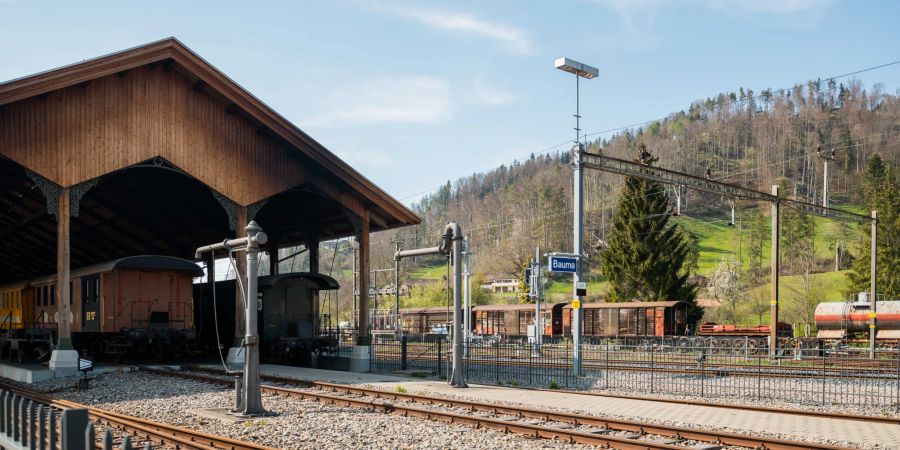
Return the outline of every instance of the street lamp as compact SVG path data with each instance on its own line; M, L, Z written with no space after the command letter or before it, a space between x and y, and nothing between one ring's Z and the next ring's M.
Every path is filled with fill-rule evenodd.
M582 196L583 184L583 177L582 160L584 147L580 142L580 78L592 79L600 75L597 68L566 58L557 58L555 62L555 67L560 70L574 74L576 81L576 128L576 137L573 149L574 156L573 161L574 182L573 215L573 253L579 255L583 254L583 200ZM582 266L583 261L579 261L573 276L572 328L573 342L573 375L582 376L582 319L581 296L579 292L582 276Z

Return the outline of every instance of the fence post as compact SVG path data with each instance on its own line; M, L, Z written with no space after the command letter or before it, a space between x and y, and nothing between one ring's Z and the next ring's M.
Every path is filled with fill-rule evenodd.
M495 344L496 351L495 352L495 384L500 382L499 381L500 356L500 346L499 339Z
M86 409L69 409L62 412L61 429L61 450L87 450L84 446L84 431L88 425L88 414Z
M608 337L605 340L605 385L606 389L609 389L610 385L610 374L609 361L610 363L609 354L609 343L610 341Z
M30 450L35 450L36 446L36 405L33 401L29 401L28 410L28 445Z
M437 340L437 372L439 377L443 376L442 363L442 341L443 339L439 336Z
M45 450L46 446L45 442L46 434L46 421L47 411L43 405L40 405L38 412L39 417L38 428L38 450Z
M826 390L826 368L827 352L826 356L822 358L822 393L821 404L824 406L826 402L825 400Z
M50 408L48 415L48 424L49 440L48 447L55 450L57 446L57 438L56 419L57 415L54 409Z
M404 334L401 338L401 370L406 371L408 368L408 363L407 359L408 355L407 344L407 338Z
M14 395L13 402L13 423L12 421L13 438L16 442L20 442L21 433L20 410L23 400L20 396Z
M706 356L705 356L707 348L701 346L700 351L698 358L700 373L700 379L701 383L700 384L701 390L700 395L701 397L705 396L705 376L704 365Z
M108 429L104 434L102 445L103 446L103 450L112 450L113 446L111 433Z
M95 439L95 430L93 424L88 424L88 425L84 432L84 441L85 449L89 450L94 448L96 440Z
M897 395L895 405L895 412L900 409L900 347L899 345L895 351L895 357L897 361L897 371L896 376L897 374L895 386L897 387Z
M761 399L761 357L758 353L756 356L757 362L757 400Z
M0 396L0 406L2 406L2 409L0 409L0 433L6 433L7 429L7 418L8 412L7 403L8 391L2 391L2 396Z
M651 345L650 349L651 365L651 369L650 373L651 375L650 390L651 394L654 393L655 389L655 358L652 345Z

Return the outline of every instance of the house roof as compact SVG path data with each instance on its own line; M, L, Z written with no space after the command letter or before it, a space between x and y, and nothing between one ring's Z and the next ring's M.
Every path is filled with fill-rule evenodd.
M582 308L587 309L606 309L629 308L643 308L666 307L672 307L686 302L681 301L664 301L644 302L636 301L634 302L621 302L599 303L586 303L582 305ZM566 305L565 308L570 309L571 305Z
M197 80L198 87L212 92L222 97L249 119L266 128L292 146L305 154L329 172L355 190L369 203L376 205L390 215L387 221L400 225L418 224L421 220L416 214L392 197L308 135L176 39L171 37L162 40L88 60L5 82L0 84L0 106L44 94L99 78L127 71L134 68L157 63L174 63L181 70Z
M154 270L166 270L183 272L187 272L196 277L202 276L204 272L197 264L191 261L175 257L155 255L141 255L122 258L73 270L70 272L70 277L74 279L79 277L112 271L124 268ZM33 284L41 284L56 281L56 274L52 274L30 280L28 283Z
M504 304L482 305L477 306L472 309L475 311L523 311L521 310L533 311L536 306L532 303L527 304ZM551 310L553 307L563 303L545 303L542 304L542 310Z

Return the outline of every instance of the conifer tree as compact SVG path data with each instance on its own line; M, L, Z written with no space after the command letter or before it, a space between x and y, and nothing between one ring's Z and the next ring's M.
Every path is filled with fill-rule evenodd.
M639 178L627 177L613 219L612 228L608 236L608 248L600 253L600 270L610 281L609 300L617 302L628 301L652 301L681 300L691 303L688 320L692 322L697 321L703 312L695 305L697 286L688 280L689 274L686 263L692 251L691 242L686 233L676 223L670 223L671 214L668 197L663 185L657 182ZM656 160L648 153L645 144L640 144L641 157L637 161L651 166Z
M894 300L900 298L900 175L895 167L884 165L881 159L876 156L870 159L865 176L864 195L868 209L878 211L877 225L876 291L880 299ZM870 287L871 235L869 226L861 226L859 230L861 237L859 244L860 255L854 260L851 270L847 275L850 286L844 295L851 296L858 292L868 292Z

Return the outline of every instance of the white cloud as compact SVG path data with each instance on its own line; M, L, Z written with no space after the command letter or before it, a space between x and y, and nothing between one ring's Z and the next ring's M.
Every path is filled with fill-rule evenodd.
M532 45L528 37L522 30L501 23L485 20L468 13L434 9L421 8L388 4L375 4L376 9L390 13L397 16L414 20L436 29L473 35L493 39L499 41L508 47L520 53L530 53Z
M701 3L714 8L739 13L759 13L779 15L792 15L801 13L805 13L816 10L828 5L831 2L827 0L706 0Z
M472 89L473 99L476 104L490 106L500 106L512 103L515 99L514 95L508 91L494 85L489 84L483 77L476 78Z
M402 77L378 80L360 84L358 90L337 92L329 103L332 106L319 116L300 121L301 126L328 127L353 124L390 123L436 123L449 118L452 114L453 107L449 84L437 78L421 77Z
M831 0L592 0L597 4L615 13L619 19L629 45L635 48L647 47L656 39L653 33L653 24L658 13L665 8L680 8L711 9L738 16L745 16L755 14L766 14L790 20L792 24L807 27L816 21L824 8L830 5Z

